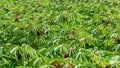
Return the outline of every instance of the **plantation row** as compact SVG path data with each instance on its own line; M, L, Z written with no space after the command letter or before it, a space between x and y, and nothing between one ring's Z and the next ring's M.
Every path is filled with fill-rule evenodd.
M101 1L95 0L62 0L7 0L0 0L0 68L119 68L120 66L120 1L118 0L99 0Z

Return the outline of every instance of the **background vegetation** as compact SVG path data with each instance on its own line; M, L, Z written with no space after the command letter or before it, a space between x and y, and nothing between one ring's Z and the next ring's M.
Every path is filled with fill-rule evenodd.
M0 68L120 68L120 1L118 0L0 0Z

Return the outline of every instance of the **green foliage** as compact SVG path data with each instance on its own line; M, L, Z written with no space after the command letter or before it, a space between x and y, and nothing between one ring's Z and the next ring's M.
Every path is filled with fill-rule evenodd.
M118 0L0 0L0 68L120 68L120 15L120 1Z

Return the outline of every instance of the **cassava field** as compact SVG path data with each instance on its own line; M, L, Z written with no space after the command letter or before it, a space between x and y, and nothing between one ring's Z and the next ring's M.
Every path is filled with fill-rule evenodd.
M120 0L0 0L0 68L120 68Z

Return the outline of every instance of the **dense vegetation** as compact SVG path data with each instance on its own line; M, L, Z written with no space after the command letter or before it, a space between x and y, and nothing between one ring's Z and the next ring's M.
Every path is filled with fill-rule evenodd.
M120 1L118 0L0 0L0 68L120 68Z

